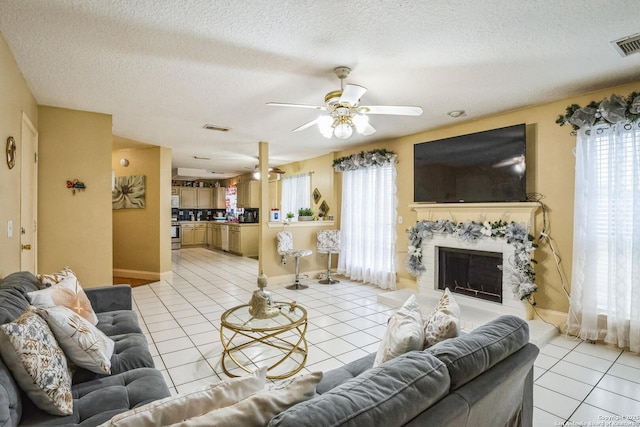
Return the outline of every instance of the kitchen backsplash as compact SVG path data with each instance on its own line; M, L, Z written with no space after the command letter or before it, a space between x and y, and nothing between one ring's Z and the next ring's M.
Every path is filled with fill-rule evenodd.
M223 210L217 209L196 209L172 208L172 218L175 218L179 221L212 221L218 217L227 217L227 213ZM259 209L255 208L245 209L243 213L237 215L239 222L258 223L258 213Z

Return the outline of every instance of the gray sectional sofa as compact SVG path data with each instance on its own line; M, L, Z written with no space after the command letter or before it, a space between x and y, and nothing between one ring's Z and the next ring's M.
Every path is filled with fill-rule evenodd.
M503 316L469 333L444 341L426 350L409 352L373 368L375 353L325 373L317 388L317 396L293 406L271 419L270 427L333 426L368 427L375 426L464 426L483 427L506 426L532 426L533 407L533 364L539 349L530 342L527 322L512 316ZM96 426L110 419L113 415L169 395L169 391L160 372L153 368L153 362L131 306L131 287L119 286L85 289L99 320L98 327L115 341L111 376L102 376L80 369L73 376L74 414L64 417L51 416L37 409L16 384L10 372L0 358L0 426ZM13 273L0 282L0 324L11 321L20 315L28 305L26 293L36 289L36 278L30 273Z
M526 321L513 316L503 316L460 337L446 340L426 350L410 352L372 368L375 354L371 354L337 369L326 373L317 388L318 396L294 406L274 417L269 424L270 427L298 427L347 426L356 427L385 426L463 426L484 427L507 426L532 426L533 406L533 364L539 351L535 345L529 343L529 330Z
M0 426L96 426L110 419L113 415L170 395L168 388L161 373L156 370L144 336L139 326L136 314L132 310L131 289L128 284L84 289L99 320L97 327L116 343L111 362L111 376L105 376L79 368L74 372L72 393L74 402L73 414L63 417L50 415L37 408L18 386L4 363L0 358ZM0 324L11 322L23 312L29 304L27 293L38 289L38 279L30 272L16 272L0 280Z

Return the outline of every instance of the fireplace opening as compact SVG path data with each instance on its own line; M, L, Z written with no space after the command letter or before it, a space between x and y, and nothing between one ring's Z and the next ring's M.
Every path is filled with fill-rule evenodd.
M470 250L463 249L438 247L438 289L443 290L448 287L452 292L489 301L502 303L502 279L503 273L501 269L503 257L502 253Z

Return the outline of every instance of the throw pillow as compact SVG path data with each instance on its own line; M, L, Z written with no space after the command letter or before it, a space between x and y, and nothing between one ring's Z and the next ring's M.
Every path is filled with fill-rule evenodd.
M226 427L231 426L254 427L262 427L267 425L272 418L289 408L314 396L316 386L322 378L322 372L314 372L280 382L264 390L259 391L235 404L230 406L212 411L201 416L188 419L172 425L174 427L178 426L185 427Z
M38 291L30 292L27 295L31 303L36 306L46 308L59 305L67 307L89 321L93 325L97 325L98 319L87 296L75 275L70 271L67 276L59 282L47 288Z
M423 350L424 337L423 320L419 304L417 302L415 294L408 298L400 309L392 315L388 323L387 328L379 346L373 366L377 366L402 354L414 350Z
M48 274L38 274L37 277L40 283L40 289L43 289L49 287L58 283L71 275L75 275L71 269L68 266L57 272Z
M73 311L63 306L55 306L48 308L38 308L38 314L47 321L47 323L67 357L78 366L99 374L111 374L111 359L114 349L114 341L85 319Z
M100 427L141 427L164 426L176 423L211 412L211 411L232 405L265 388L266 382L266 367L259 369L250 375L214 383L199 390L172 396L146 404L115 416L109 421Z
M0 326L0 353L5 363L22 389L40 409L54 415L68 415L73 413L73 402L71 390L72 375L63 352L46 322L35 312L34 307L30 307L14 321Z
M425 338L423 348L428 348L446 339L455 337L459 335L460 308L449 289L446 288L438 304L424 324Z

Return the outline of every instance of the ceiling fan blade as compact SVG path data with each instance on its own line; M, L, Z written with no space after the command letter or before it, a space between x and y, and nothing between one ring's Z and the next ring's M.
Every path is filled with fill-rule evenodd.
M358 106L358 111L365 114L403 115L412 116L420 116L423 112L422 108L418 106Z
M362 135L367 136L371 135L376 132L376 129L371 126L371 125L367 123L362 133Z
M303 104L284 103L274 102L269 102L265 105L272 106L287 107L306 108L320 110L325 110L328 108L325 106L319 106Z
M318 119L315 119L302 125L292 130L294 132L301 131L306 129L314 125L318 122Z
M365 87L353 84L347 84L344 89L339 101L342 104L347 103L352 106L357 106L361 97L367 90Z

